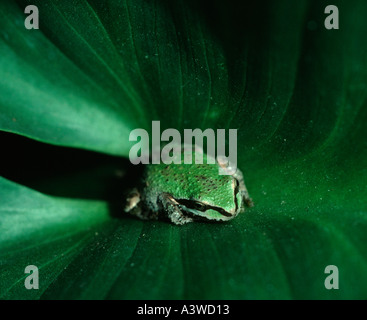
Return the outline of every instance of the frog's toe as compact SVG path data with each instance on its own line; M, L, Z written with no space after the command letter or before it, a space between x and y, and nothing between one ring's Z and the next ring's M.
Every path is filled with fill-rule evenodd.
M184 215L183 214L178 212L171 213L169 217L171 221L172 222L177 225L182 225L188 223L193 222L193 219Z

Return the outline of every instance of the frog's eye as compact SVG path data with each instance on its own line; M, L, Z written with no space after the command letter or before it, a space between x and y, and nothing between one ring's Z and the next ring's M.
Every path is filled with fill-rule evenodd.
M239 189L239 181L236 179L234 179L235 183L235 193L237 193Z
M196 210L200 211L204 211L206 210L206 206L199 202L192 202L191 207Z
M183 205L187 208L192 209L203 212L207 210L207 207L203 204L199 202L191 200L181 199L176 200L182 205Z

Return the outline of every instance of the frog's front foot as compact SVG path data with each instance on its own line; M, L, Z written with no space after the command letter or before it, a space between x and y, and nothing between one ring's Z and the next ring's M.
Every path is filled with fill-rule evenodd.
M176 224L177 225L182 225L191 222L193 222L193 219L190 217L183 215L182 213L174 212L168 216L172 223Z
M168 217L171 221L173 223L177 225L182 225L190 222L194 222L192 218L185 215L184 214L179 207L177 201L173 199L173 198L170 194L166 193L162 193L158 198L159 203L162 205L162 209L167 213Z

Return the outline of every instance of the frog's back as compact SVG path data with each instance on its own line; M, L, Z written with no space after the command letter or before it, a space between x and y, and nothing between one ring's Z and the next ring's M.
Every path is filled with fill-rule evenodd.
M183 160L181 164L152 164L147 166L146 177L146 183L151 190L156 190L157 193L164 192L171 194L176 198L188 199L192 198L195 199L200 198L201 195L215 194L215 189L226 184L230 184L232 179L228 176L224 175L219 175L219 167L217 163L213 164L207 164L207 158L204 154L203 160L203 164L183 164Z
M148 187L159 192L164 192L169 193L178 197L186 198L188 192L196 193L195 186L197 185L194 171L198 170L197 165L185 164L168 164L152 164L147 166L146 176L145 180Z

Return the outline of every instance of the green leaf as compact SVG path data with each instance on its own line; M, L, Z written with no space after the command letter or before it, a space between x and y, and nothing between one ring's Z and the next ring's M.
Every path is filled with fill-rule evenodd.
M1 60L0 65L2 76L0 84L1 88L0 103L0 126L2 130L18 133L35 139L59 145L77 147L121 155L128 155L128 147L127 143L131 129L144 125L139 100L131 84L125 78L125 71L120 65L115 50L111 50L112 44L106 39L107 35L102 28L99 34L91 30L87 34L97 42L89 45L89 39L74 30L72 22L68 23L67 18L73 18L70 14L65 18L61 8L53 2L33 3L38 5L41 12L41 21L59 30L57 36L67 41L68 49L78 54L79 61L73 60L63 48L62 44L54 43L42 32L28 30L24 28L24 9L26 5L19 6L13 1L2 1L0 6L2 38L0 45ZM83 6L73 13L85 12L84 20L78 17L74 23L92 25L100 23L85 1ZM99 49L95 48L99 40L105 44ZM66 6L67 11L75 6L71 4ZM105 60L118 63L111 66ZM92 73L86 73L85 67ZM104 53L113 54L105 57ZM64 7L64 3L58 5Z
M46 196L1 178L0 232L0 297L7 299L295 299L365 299L367 292L367 213L366 209L367 187L367 125L367 44L365 40L367 2L356 0L352 5L335 0L340 12L340 30L325 30L324 25L326 1L263 1L259 2L185 1L112 0L108 1L35 1L41 16L41 30L25 30L23 10L28 1L4 1L0 4L1 20L1 35L0 128L44 142L126 156L129 149L128 137L130 130L139 127L149 129L151 120L160 120L162 128L238 128L238 167L242 169L255 206L229 223L194 223L178 227L162 221L140 221L121 215L117 219L111 203L89 200L74 200ZM39 174L43 193L65 193L71 182ZM40 291L24 289L24 269L29 263L40 267ZM339 290L327 290L324 285L328 264L339 268ZM81 186L99 173L88 176L78 173L71 174L68 179ZM90 187L94 195L104 188Z
M0 177L0 193L2 199L0 209L1 222L0 245L0 263L2 270L0 277L0 298L38 298L47 287L68 264L74 255L84 248L89 241L95 237L95 228L110 219L109 212L107 204L102 202L81 200L72 200L49 197L11 182ZM40 290L26 290L24 286L25 275L24 270L27 265L36 265L40 270L42 284Z

